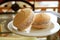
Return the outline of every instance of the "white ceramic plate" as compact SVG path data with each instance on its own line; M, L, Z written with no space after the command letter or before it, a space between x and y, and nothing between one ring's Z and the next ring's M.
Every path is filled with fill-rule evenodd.
M54 23L54 27L52 26L49 27L45 29L37 30L32 29L30 33L22 32L23 31L18 31L17 28L14 27L13 22L14 21L12 21L8 23L8 26L7 26L10 31L19 35L28 36L46 36L51 35L57 32L57 30L58 32L60 27L58 23Z

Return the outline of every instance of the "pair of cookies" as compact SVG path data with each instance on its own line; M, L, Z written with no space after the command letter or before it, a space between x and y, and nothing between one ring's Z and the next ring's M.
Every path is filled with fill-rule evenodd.
M17 13L13 21L13 25L16 27L21 31L25 30L25 29L29 28L30 25L33 25L31 27L39 29L48 27L50 22L50 16L44 13L41 13L34 16L34 12L30 9L23 9L18 13Z

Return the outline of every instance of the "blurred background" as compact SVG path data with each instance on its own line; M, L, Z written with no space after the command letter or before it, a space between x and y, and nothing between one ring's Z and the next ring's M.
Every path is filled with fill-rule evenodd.
M0 0L0 37L8 37L9 35L9 37L13 35L13 36L17 36L12 34L14 33L11 33L7 28L7 24L12 20L13 20L14 15L15 17L16 12L17 12L21 11L19 10L25 8L30 8L35 11L39 11L37 12L42 11L53 11L59 13L60 13L60 1L58 0L24 0L25 1L20 0ZM45 40L60 40L60 31L58 31L58 32L52 35L46 37L44 38L48 38ZM60 18L56 18L55 21L56 19L59 24L60 24ZM26 1L27 1L27 3L25 2ZM53 16L52 15L52 17L53 17Z

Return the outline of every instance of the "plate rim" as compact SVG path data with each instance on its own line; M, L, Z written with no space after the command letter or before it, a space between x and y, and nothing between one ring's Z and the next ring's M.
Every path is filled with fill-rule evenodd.
M13 30L8 27L10 27L9 24L10 24L14 21L10 21L7 26L8 29L12 32L16 34L24 36L35 37L46 36L51 35L59 31L60 27L57 29L58 30L54 32L46 35L38 35L40 36L35 35L31 36L32 35L25 35L18 32L11 31ZM58 24L57 22L58 26L60 25ZM55 26L54 25L54 27L55 27ZM23 33L23 32L22 31L22 33Z

